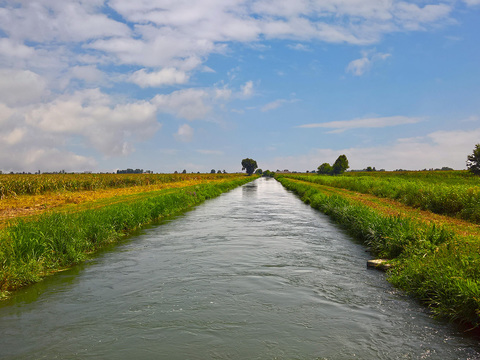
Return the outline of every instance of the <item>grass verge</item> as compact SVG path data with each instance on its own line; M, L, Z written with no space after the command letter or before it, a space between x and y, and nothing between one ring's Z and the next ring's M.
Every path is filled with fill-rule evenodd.
M87 255L119 239L135 229L152 221L185 211L194 206L252 180L257 177L241 177L218 183L210 183L174 189L163 190L139 196L125 197L122 201L96 208L89 208L78 211L59 211L44 213L33 219L18 219L0 231L0 297L6 297L11 291L40 280L47 275L85 260Z
M402 215L389 215L351 199L347 199L337 193L327 193L311 184L284 177L277 177L283 186L299 195L303 201L328 215L345 228L356 238L368 246L374 255L388 259L395 265L388 273L388 279L394 285L418 298L430 308L435 315L451 320L471 324L475 327L480 326L480 241L478 237L461 235L446 226L433 222L423 222L421 218L415 218Z

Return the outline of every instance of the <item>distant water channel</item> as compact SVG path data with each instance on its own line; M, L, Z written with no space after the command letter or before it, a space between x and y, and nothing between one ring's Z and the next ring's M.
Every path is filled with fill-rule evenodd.
M178 218L148 228L100 254L91 261L61 273L18 293L14 298L0 303L0 359L341 359L480 359L480 349L477 339L467 336L455 327L432 319L424 308L387 284L384 273L366 269L368 253L326 217L303 203L273 179L260 179L205 203Z

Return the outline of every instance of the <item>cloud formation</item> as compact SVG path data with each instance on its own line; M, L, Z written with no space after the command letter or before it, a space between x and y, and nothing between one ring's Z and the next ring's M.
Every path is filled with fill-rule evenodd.
M353 129L360 128L381 128L401 125L410 124L414 124L422 121L422 118L418 117L394 116L389 117L365 118L342 121L334 121L330 122L318 123L306 124L298 126L300 128L322 128L333 129L330 133L338 133Z
M384 53L378 53L374 51L362 51L362 58L357 59L350 62L347 67L346 70L347 73L351 73L356 76L360 76L364 74L369 71L375 62L386 60L392 54Z
M261 94L259 79L251 77L232 79L230 83L198 84L196 74L216 71L204 64L214 54L229 55L235 43L259 46L270 40L289 40L291 49L305 51L311 50L305 43L311 41L333 44L374 45L387 35L398 32L421 31L448 23L454 11L455 2L436 3L401 0L365 0L361 1L321 0L276 1L272 0L180 0L174 1L132 0L36 0L22 1L6 0L0 4L0 101L1 165L6 170L34 170L38 167L86 170L97 165L96 157L126 156L134 151L135 144L149 138L161 127L157 117L164 113L181 120L209 120L229 101L247 100ZM338 132L361 127L381 127L417 122L415 118L391 117L305 125L301 127L322 127ZM386 59L391 55L370 50L349 64L345 71L359 77L364 74L376 63ZM193 141L193 128L185 124L180 126L174 138L182 142ZM292 100L279 99L262 106L261 111L273 110ZM467 6L478 6L479 0L463 0Z

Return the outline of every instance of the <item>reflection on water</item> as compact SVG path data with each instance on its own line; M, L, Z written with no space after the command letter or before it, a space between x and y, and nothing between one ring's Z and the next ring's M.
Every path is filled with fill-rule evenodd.
M476 340L467 338L450 325L433 320L424 308L390 286L384 279L384 274L366 269L365 265L368 255L361 246L353 242L324 216L304 204L273 179L260 179L208 202L187 213L159 226L152 226L87 263L56 275L39 284L21 291L13 299L0 304L0 359L11 359L261 359L475 359L480 357Z

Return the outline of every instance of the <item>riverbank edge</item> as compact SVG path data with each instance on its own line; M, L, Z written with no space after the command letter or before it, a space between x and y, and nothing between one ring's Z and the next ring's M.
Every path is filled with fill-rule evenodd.
M277 180L287 189L295 193L306 203L329 216L344 228L356 239L368 247L372 254L389 260L394 266L387 271L388 279L393 285L417 298L431 309L434 315L453 321L469 324L477 328L480 324L480 247L478 238L460 236L442 226L424 223L420 220L402 216L390 216L382 214L363 204L357 204L337 194L328 195L313 187L282 176L276 176Z
M44 277L82 262L89 256L108 245L118 241L135 230L154 221L180 214L205 201L256 179L256 176L242 176L236 179L219 183L209 183L155 192L146 198L136 199L94 209L88 209L75 212L66 212L54 211L40 215L34 220L27 220L20 219L8 227L0 231L0 299L6 298L14 291L22 287L41 281Z

